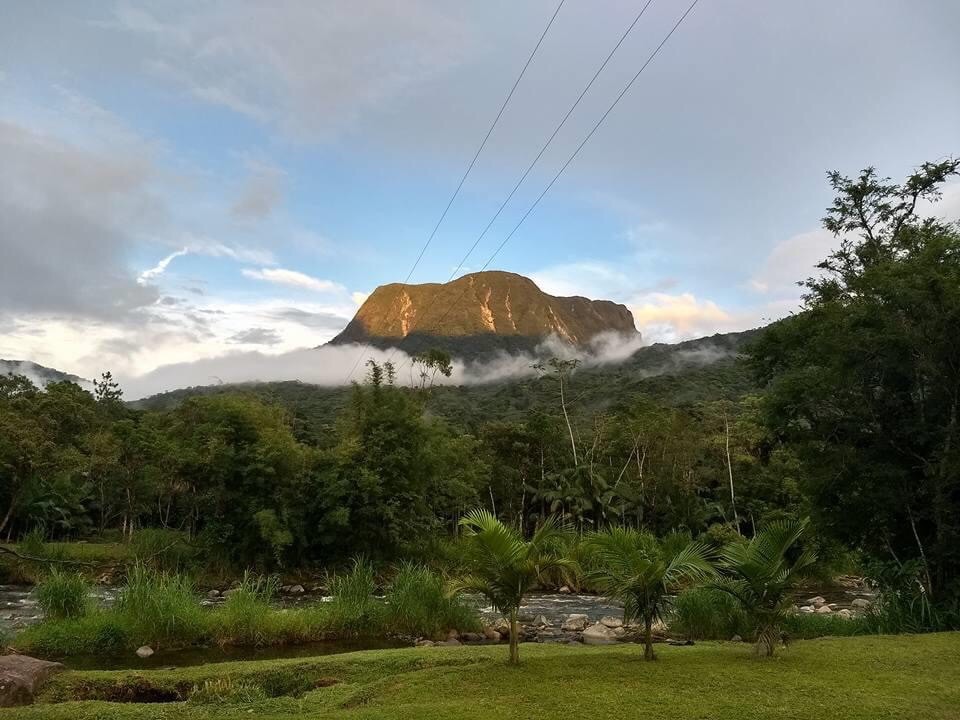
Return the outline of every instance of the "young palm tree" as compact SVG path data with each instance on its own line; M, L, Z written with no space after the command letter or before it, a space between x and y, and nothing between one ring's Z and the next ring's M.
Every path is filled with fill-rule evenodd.
M756 627L756 654L764 656L773 656L781 637L782 622L792 603L790 592L804 576L816 560L816 554L808 547L797 553L790 553L807 529L808 521L786 520L770 524L749 541L735 541L726 546L721 553L719 566L726 576L715 586L734 597Z
M591 535L587 541L592 554L592 566L587 574L601 592L624 605L624 621L629 622L640 617L644 624L645 660L655 660L652 642L652 626L654 621L662 617L671 597L685 585L705 580L713 576L714 572L706 545L692 541L688 536L672 534L660 541L650 533L630 528L616 527Z
M484 595L498 612L502 613L510 625L510 664L519 664L517 615L524 596L533 588L545 572L569 567L571 563L560 554L558 541L562 533L554 518L549 518L537 528L529 540L525 540L517 530L506 525L484 509L476 509L460 520L466 535L468 572L457 585L458 589Z

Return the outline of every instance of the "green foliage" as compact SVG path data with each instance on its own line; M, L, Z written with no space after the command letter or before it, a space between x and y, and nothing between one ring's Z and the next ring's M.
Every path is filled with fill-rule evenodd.
M194 687L189 696L187 702L192 705L245 705L257 703L265 700L269 697L261 686L251 683L235 681L230 676L206 680L200 685Z
M275 640L266 625L272 610L269 603L278 590L279 584L275 577L257 576L245 571L240 585L232 589L223 606L216 612L214 620L215 626L214 632L220 644L243 645L263 645Z
M404 562L398 568L386 593L386 626L392 631L415 637L445 638L447 631L453 629L461 631L477 631L480 627L480 621L475 608L470 607L454 593L448 591L441 575L417 563Z
M674 534L660 540L648 533L628 528L614 527L589 537L588 544L592 554L589 577L599 591L624 605L624 621L642 619L645 629L645 659L654 660L651 632L653 622L664 617L672 595L687 585L705 581L714 574L707 547L700 543L693 542L689 536Z
M151 528L144 528L137 531L130 540L128 556L133 563L145 565L159 571L172 572L183 572L192 565L199 552L190 543L186 534L180 531Z
M336 574L329 584L334 597L328 608L332 625L344 632L355 634L374 633L382 627L384 610L383 604L377 601L374 596L376 589L376 575L372 562L362 556L354 558L350 569L346 572Z
M752 636L756 638L757 655L772 656L781 640L782 624L792 608L790 592L805 576L816 561L816 554L809 548L798 549L798 545L810 524L805 521L783 521L771 523L750 540L735 541L725 547L720 556L719 567L726 575L714 586L732 596L746 615L753 628Z
M669 624L671 631L694 640L728 640L737 635L749 639L754 631L742 609L731 595L715 588L707 587L694 587L681 592L673 601Z
M70 619L82 617L90 610L90 586L80 574L62 571L54 569L33 589L38 602L46 617L54 619Z
M116 608L124 623L131 640L137 644L148 644L158 647L195 643L207 631L208 619L200 606L191 581L183 575L154 571L139 563L128 567L126 582L118 596Z

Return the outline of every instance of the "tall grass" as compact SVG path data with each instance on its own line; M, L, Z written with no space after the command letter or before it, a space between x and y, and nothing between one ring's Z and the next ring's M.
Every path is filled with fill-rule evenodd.
M376 575L372 562L362 557L354 558L350 571L335 575L329 584L331 588L334 598L329 607L331 625L341 631L350 634L369 634L378 632L382 629L384 620L384 605L373 597L376 589Z
M191 581L185 576L152 570L141 564L134 564L128 568L126 584L119 595L116 610L121 615L131 640L137 644L145 643L157 646L193 644L203 639L207 631L208 619L199 603Z
M386 594L386 625L392 632L415 636L439 637L452 629L463 631L479 630L480 622L476 610L463 602L458 596L446 593L444 580L439 574L420 564L406 562L401 564Z
M269 604L271 599L277 592L279 583L276 578L259 576L245 572L240 585L232 590L223 606L215 612L215 633L220 644L263 645L271 640L267 625L273 612Z
M90 586L81 575L54 569L38 583L34 590L38 602L46 617L53 619L69 619L82 617L88 613L91 607L90 596Z
M153 528L145 528L135 532L129 544L129 556L132 561L164 572L182 572L189 568L196 557L197 551L190 543L186 532Z
M684 591L674 599L670 625L671 631L695 640L727 640L736 635L746 638L752 636L752 630L746 616L731 596L719 590L706 587L698 587Z

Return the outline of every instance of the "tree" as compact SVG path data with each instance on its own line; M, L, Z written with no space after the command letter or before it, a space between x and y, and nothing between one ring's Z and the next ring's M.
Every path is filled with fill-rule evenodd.
M715 586L732 596L754 624L757 655L773 656L781 637L781 624L792 606L791 592L805 576L816 560L816 555L809 547L798 551L796 547L808 527L808 521L785 520L770 524L749 540L735 541L727 545L720 553L719 567L726 576Z
M453 371L452 360L450 354L440 349L430 349L414 354L411 358L411 377L415 372L417 376L416 384L412 382L419 390L424 391L432 388L438 375L449 378Z
M671 597L688 584L704 581L714 574L707 546L681 534L672 534L660 541L650 533L630 528L613 527L589 537L587 541L592 560L588 576L603 594L624 604L624 622L640 619L644 622L645 660L655 660L652 639L653 622L661 618Z
M838 539L861 548L876 559L887 558L901 566L917 562L927 597L960 598L960 344L956 341L960 318L960 232L957 225L917 216L917 202L937 200L942 183L960 171L960 159L924 164L899 185L867 168L854 180L832 171L827 177L837 194L823 225L840 238L840 247L819 265L822 274L806 281L805 311L769 327L751 350L752 362L761 379L769 384L767 424L777 436L797 449L807 475L806 488L818 528Z
M569 384L571 376L580 363L579 359L569 359L551 358L546 364L539 362L532 367L542 374L548 373L547 368L550 368L549 374L555 375L558 383L560 405L567 428L572 452L574 468L579 465L577 449L573 428L568 414L565 389Z
M553 518L549 518L538 526L529 540L525 540L517 530L504 524L485 509L476 509L462 519L461 524L465 530L467 554L466 563L468 570L456 586L461 590L482 594L510 623L509 660L511 664L519 664L518 633L518 613L524 597L533 589L544 574L551 571L570 567L570 562L559 554L558 544L562 531Z

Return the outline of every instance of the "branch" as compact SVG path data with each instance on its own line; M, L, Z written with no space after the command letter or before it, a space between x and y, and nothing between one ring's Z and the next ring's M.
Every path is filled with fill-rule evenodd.
M14 556L19 559L33 562L48 563L55 563L71 565L76 565L88 567L97 567L96 563L91 562L67 559L49 558L42 558L33 556L25 555L7 547L0 546L0 553L6 553Z

